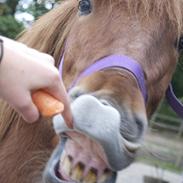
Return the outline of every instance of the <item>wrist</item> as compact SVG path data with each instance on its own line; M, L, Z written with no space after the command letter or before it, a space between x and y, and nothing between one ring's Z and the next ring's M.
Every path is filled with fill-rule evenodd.
M4 44L3 39L0 38L0 64L2 62L4 54Z
M5 62L5 58L7 55L8 49L9 51L9 46L7 45L11 45L9 42L10 39L2 36L0 36L0 61L1 67L0 68L3 67L1 66L5 64L2 62Z
M6 38L5 40L3 36L2 41L3 39L3 54L2 59L0 65L0 90L1 90L3 89L6 84L7 77L11 71L12 70L11 67L10 63L12 63L9 61L13 61L9 59L12 57L13 57L13 55L11 49L9 48L7 43L6 42ZM0 38L1 40L1 36ZM1 95L1 91L0 92Z

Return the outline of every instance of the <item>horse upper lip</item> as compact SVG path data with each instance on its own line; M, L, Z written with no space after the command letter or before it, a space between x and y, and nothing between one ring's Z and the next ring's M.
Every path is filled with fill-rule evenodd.
M59 115L54 117L53 121L55 130L58 133L63 133L63 132L76 130L86 134L99 143L102 147L107 157L109 167L113 170L116 171L120 170L124 168L130 163L126 161L126 153L128 153L124 150L129 148L125 148L126 142L124 144L123 138L120 133L119 128L120 130L120 123L121 121L119 112L111 106L106 106L101 103L98 99L92 96L88 95L82 95L73 102L71 106L73 114L74 122L74 129L69 129L66 125L63 118ZM129 145L128 143L129 147L132 147ZM133 149L136 147L132 148Z

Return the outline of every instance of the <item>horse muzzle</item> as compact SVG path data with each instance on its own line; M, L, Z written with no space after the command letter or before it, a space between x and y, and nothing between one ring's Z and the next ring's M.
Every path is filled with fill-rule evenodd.
M60 134L61 138L60 144L57 147L48 163L44 173L44 181L53 183L68 182L81 182L92 183L96 182L101 183L114 183L116 178L116 172L125 168L133 161L135 152L141 146L137 143L130 143L120 134L121 115L114 107L104 104L92 95L82 95L73 101L71 105L74 121L74 129L69 129L60 115L55 117L53 121L55 130L57 134Z

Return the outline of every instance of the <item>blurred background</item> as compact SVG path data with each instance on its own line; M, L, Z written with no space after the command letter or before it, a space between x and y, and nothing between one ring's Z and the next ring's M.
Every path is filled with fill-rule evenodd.
M35 20L39 17L53 8L57 5L57 0L0 0L0 34L11 38L15 38L23 29L30 27Z
M156 177L160 176L162 178L166 174L162 173L162 172L167 171L173 172L177 174L181 175L183 171L183 119L179 118L171 109L167 104L166 100L162 100L162 102L157 111L150 121L150 127L144 145L137 158L137 162L144 163L150 165L155 168L154 173ZM35 20L58 5L60 1L56 0L0 0L0 35L15 39L18 34L25 29L31 27ZM172 82L177 96L183 103L183 57L180 56L179 62L177 66L177 69ZM161 173L158 173L159 168L161 171ZM175 183L180 183L176 181ZM157 182L157 180L154 181Z

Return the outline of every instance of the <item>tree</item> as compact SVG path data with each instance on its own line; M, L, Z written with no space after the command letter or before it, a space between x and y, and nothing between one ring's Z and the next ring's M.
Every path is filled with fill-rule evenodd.
M25 9L24 7L20 5L19 7L18 5L18 10L21 12L25 12L25 11L30 14L33 15L34 19L35 17L35 20L39 17L51 10L51 9L55 7L53 6L58 3L57 2L60 0L32 0L32 2L33 3L29 4L28 8L26 7Z
M41 3L36 0L33 0L33 3L31 4L27 10L27 12L33 15L35 19L36 19L42 15L48 12L50 10L48 9L47 9L45 5L45 1Z
M20 0L7 0L6 2L7 6L11 9L10 10L11 15L14 15L16 12L16 8Z
M5 3L0 3L0 35L2 35L10 38L14 38L24 29L23 24L19 22L14 18L14 14L16 10L16 7L19 1L20 0L7 0L7 2Z
M14 17L10 15L6 15L4 16L0 16L0 35L2 35L13 39L16 38L16 37L24 28L22 24L16 21Z
M0 3L0 35L2 35L11 38L15 38L24 28L23 23L18 22L15 18L14 16L17 10L20 12L25 12L25 11L30 14L36 19L53 8L55 4L58 0L32 0L32 2L29 6L29 7L25 9L23 6L19 5L19 2L23 1L21 0L6 0L4 3ZM52 5L49 7L48 9L48 5Z

